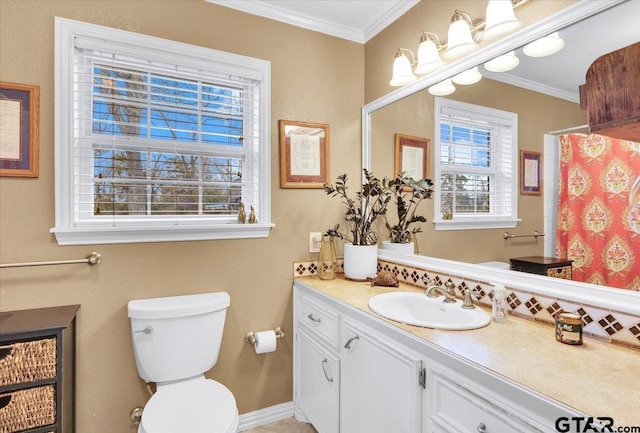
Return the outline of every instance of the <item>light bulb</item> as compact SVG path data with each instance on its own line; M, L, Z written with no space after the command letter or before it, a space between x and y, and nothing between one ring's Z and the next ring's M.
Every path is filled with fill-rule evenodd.
M396 54L396 56L393 65L393 73L391 81L388 83L392 86L402 86L411 82L417 80L417 78L412 71L411 62L400 48Z
M446 64L440 57L437 46L433 39L426 37L423 33L418 51L418 64L415 70L416 74L426 74L442 67Z
M486 10L486 22L484 32L484 38L488 39L496 37L514 30L519 27L520 27L521 23L515 16L511 0L490 0Z
M559 35L557 31L547 36L541 38L526 45L523 49L524 54L531 57L541 57L548 56L557 52L564 47L564 42Z
M452 17L450 26L448 32L448 46L444 56L448 58L456 57L473 50L477 47L477 43L473 39L470 28L471 20L468 14L456 10Z
M453 77L452 76L452 81L457 84L462 85L470 85L476 83L481 80L482 76L478 69L478 67L474 67L463 72Z
M515 68L520 62L514 51L508 53L497 57L489 61L484 64L485 69L492 72L505 72Z
M432 86L427 89L429 93L435 96L445 96L453 93L456 89L452 83L451 79L447 79L443 81Z

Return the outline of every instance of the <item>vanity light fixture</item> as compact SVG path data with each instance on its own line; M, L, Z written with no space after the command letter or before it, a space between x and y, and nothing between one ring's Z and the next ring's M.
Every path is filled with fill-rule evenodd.
M515 16L512 0L489 0L489 1L486 11L486 20L483 38L493 38L512 31L520 27L521 23Z
M414 81L417 79L412 70L412 63L414 63L413 53L410 50L398 48L395 55L395 59L393 65L393 73L391 81L388 83L392 86L402 86ZM412 61L407 57L406 53L411 55Z
M521 25L520 21L515 18L514 10L531 0L489 0L486 20L473 20L468 13L456 9L452 16L448 32L448 43L443 44L437 34L430 32L423 32L420 38L417 59L411 50L400 48L396 51L393 66L393 74L389 84L393 86L402 86L416 80L416 74L427 74L443 67L445 63L440 56L440 51L444 50L444 57L449 58L457 57L476 49L480 41L485 37L495 37L513 30ZM415 66L415 73L410 69Z
M551 55L561 50L564 46L564 40L560 38L558 32L554 32L554 33L536 40L526 45L523 49L524 54L531 57L543 57Z
M478 45L472 34L471 29L473 22L469 14L458 10L456 10L452 16L448 32L448 45L444 55L445 57L450 58L456 57L469 52L477 48Z
M469 85L474 84L481 80L482 76L477 67L472 67L474 68L469 69L458 74L452 78L453 83L461 85Z
M452 83L452 79L447 79L443 81L432 86L427 89L429 93L435 96L444 96L452 94L456 89Z
M497 57L484 63L484 67L489 71L494 72L505 72L514 69L519 63L519 59L516 55L514 50L510 52L505 54Z
M441 43L437 34L430 32L423 32L420 38L420 42L418 50L418 63L415 70L416 74L425 74L436 70L444 66L445 62L441 58L439 54L439 48L441 47Z

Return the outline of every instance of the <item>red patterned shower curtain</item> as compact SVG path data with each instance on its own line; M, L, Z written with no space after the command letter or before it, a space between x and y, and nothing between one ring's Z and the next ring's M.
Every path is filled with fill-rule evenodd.
M569 134L560 136L560 179L557 242L557 256L573 259L573 279L598 284L640 291L640 208L631 208L628 198L630 189L640 172L640 143L593 134Z

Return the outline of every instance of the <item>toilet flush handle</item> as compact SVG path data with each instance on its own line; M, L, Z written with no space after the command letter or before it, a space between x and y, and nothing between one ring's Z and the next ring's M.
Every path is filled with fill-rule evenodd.
M133 331L133 334L142 333L146 334L147 335L151 334L153 332L153 328L152 326L148 326L141 330Z

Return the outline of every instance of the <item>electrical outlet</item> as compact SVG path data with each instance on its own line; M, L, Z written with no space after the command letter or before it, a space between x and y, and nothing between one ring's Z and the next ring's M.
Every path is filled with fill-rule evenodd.
M322 236L320 232L310 232L309 235L309 252L312 253L318 253L320 250L320 246L322 238Z

